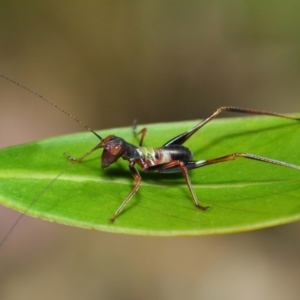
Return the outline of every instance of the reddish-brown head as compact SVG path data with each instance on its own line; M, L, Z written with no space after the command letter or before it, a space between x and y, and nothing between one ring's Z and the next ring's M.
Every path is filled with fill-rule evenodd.
M101 159L101 167L104 168L115 162L121 157L125 150L124 147L124 140L121 138L117 137L113 135L110 135L105 138L101 140L102 141L98 144L97 148L103 148L103 151Z

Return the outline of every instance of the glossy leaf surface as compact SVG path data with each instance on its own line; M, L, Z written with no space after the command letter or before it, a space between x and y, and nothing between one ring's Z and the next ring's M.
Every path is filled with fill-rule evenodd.
M201 205L212 207L209 211L204 212L194 207L189 191L181 174L169 174L147 173L141 171L142 183L139 190L113 224L108 221L132 188L134 181L128 170L128 162L121 160L104 170L101 169L99 159L102 150L96 151L80 164L71 165L62 154L66 152L78 157L93 147L98 141L90 132L58 137L4 149L0 151L0 202L4 205L33 216L69 225L112 232L119 232L131 234L168 236L217 234L251 230L291 222L300 219L300 171L260 162L244 159L208 166L190 171L192 184ZM215 120L197 132L185 145L189 147L197 160L208 159L236 152L246 152L300 165L300 122L270 117L248 117ZM147 125L148 131L145 141L146 146L160 146L173 137L196 125L199 121L182 122ZM119 128L98 132L103 136L114 134L133 144L139 144L133 136L131 128ZM68 165L68 170L54 180Z

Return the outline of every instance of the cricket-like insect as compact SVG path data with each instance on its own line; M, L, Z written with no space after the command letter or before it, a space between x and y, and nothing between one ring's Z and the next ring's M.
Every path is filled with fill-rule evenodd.
M212 164L234 160L237 158L245 158L295 169L300 170L300 166L295 165L265 157L259 156L253 154L236 152L228 155L212 159L195 161L190 150L186 147L182 145L196 132L205 125L224 111L251 114L266 115L300 121L300 118L290 116L266 111L257 110L228 106L218 108L215 112L191 129L171 139L159 148L147 147L143 147L143 142L147 131L145 127L137 133L135 124L133 129L136 136L141 134L139 146L132 145L120 137L112 135L103 138L94 131L72 115L54 103L39 94L16 82L0 74L0 76L8 80L39 97L50 104L54 106L93 133L100 141L97 145L81 157L77 158L68 155L67 158L74 162L80 162L95 150L102 148L103 150L101 158L101 167L105 168L116 162L120 157L129 162L129 171L135 180L135 184L130 193L116 211L110 221L113 222L118 216L126 205L137 191L141 182L141 177L138 171L135 167L135 164L139 165L143 171L165 173L182 172L196 207L202 210L210 208L200 205L194 192L191 183L188 172L190 170Z

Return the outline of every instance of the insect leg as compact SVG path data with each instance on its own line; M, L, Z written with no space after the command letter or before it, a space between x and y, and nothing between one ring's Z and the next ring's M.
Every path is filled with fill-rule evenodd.
M138 171L133 166L129 165L129 168L131 173L136 181L135 185L129 194L123 202L116 211L111 219L108 219L112 222L114 222L117 217L121 212L125 206L129 201L132 197L137 191L141 182L141 177Z
M190 192L192 196L194 203L196 207L202 210L206 210L210 207L208 206L204 206L200 205L195 194L191 184L190 178L189 177L187 168L185 166L184 162L176 160L177 161L172 161L168 163L162 165L161 168L166 169L174 167L179 166L185 179L188 186Z
M214 113L207 118L202 121L194 127L188 131L177 136L166 143L162 146L176 145L175 144L180 145L184 143L186 141L197 131L202 127L218 116L221 112L225 111L241 113L249 114L266 115L284 118L293 120L300 121L300 118L298 118L286 115L270 112L258 110L240 108L238 107L227 106L225 107L221 107L217 109Z
M200 161L195 162L195 166L192 168L196 168L204 166L211 164L229 161L234 160L239 157L240 158L245 158L263 162L267 163L274 164L285 167L292 168L298 170L300 170L300 166L295 165L280 161L264 157L251 154L247 153L234 153L228 155L212 159Z
M80 162L84 159L94 151L100 148L103 148L100 146L102 146L101 142L98 144L93 148L80 157L78 158L72 156L66 153L64 153L64 154L68 160L75 162Z
M137 127L137 122L138 121L134 120L133 125L133 132L136 137L140 134L141 134L141 138L139 144L140 148L142 146L144 138L147 132L147 128L145 128L141 129L138 133L136 129Z

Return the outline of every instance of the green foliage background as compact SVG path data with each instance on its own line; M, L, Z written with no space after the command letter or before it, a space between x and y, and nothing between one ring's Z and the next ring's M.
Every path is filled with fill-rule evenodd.
M74 165L67 170L47 188L47 185L68 165L61 153L72 151L72 155L80 156L94 146L97 141L90 132L54 138L13 147L1 151L1 181L0 185L1 199L3 204L31 215L65 224L92 229L133 234L174 236L175 235L193 235L216 234L250 230L299 220L300 216L300 171L244 159L208 166L190 171L192 184L201 204L212 206L208 212L202 212L195 208L184 180L181 174L172 174L142 173L143 180L140 189L113 224L108 221L133 186L134 181L126 167L127 162L119 162L105 171L99 168L99 151L88 157L83 163ZM214 121L195 134L186 144L194 153L195 158L199 160L212 158L236 152L247 152L300 165L299 156L299 140L300 126L298 122L267 117L249 117ZM169 139L195 125L196 121L148 125L148 134L145 141L148 146L161 146ZM131 128L117 128L100 132L101 135L115 134L135 143L132 136Z

